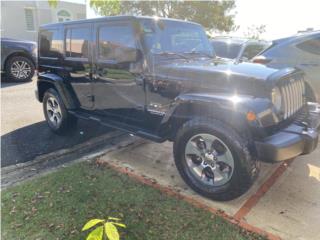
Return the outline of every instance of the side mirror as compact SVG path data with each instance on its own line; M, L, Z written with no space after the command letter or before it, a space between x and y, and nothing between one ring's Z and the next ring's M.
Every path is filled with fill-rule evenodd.
M142 53L140 49L133 48L127 47L126 48L120 47L122 48L117 48L115 51L115 59L117 63L135 63L139 61L142 57Z

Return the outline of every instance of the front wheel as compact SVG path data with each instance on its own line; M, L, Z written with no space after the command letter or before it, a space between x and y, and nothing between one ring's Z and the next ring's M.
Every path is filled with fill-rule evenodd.
M234 199L244 193L251 185L258 173L258 165L255 159L249 151L249 144L247 140L230 127L220 121L212 119L195 119L189 121L183 125L177 134L174 146L174 152L175 162L179 172L183 179L192 189L201 194L212 199L222 201Z
M51 88L45 92L43 100L43 109L46 120L48 124L48 125L52 131L60 135L64 135L68 133L72 130L74 130L75 127L77 123L77 118L72 115L67 111L65 106L56 90Z

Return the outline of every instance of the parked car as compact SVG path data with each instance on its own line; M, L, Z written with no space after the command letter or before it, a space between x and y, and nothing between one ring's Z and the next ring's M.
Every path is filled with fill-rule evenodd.
M56 133L65 134L75 126L78 118L92 120L109 127L120 129L157 142L174 141L173 152L176 165L182 177L191 188L203 195L216 200L230 200L240 195L248 189L258 174L259 166L257 159L269 162L281 161L312 152L317 146L320 121L318 104L306 105L304 97L304 81L302 72L292 68L278 70L251 63L235 63L215 57L210 43L202 26L195 23L170 19L122 16L111 17L53 24L41 27L39 34L39 70L36 96L43 105L44 114L49 127ZM285 92L280 90L289 89Z
M320 31L315 31L296 35L291 37L276 40L272 42L272 45L257 56L252 60L255 63L260 63L270 67L280 69L286 67L297 67L301 69L305 72L306 86L306 92L308 101L316 101L320 102Z
M261 40L249 39L245 38L225 37L216 37L211 40L211 42L217 56L223 58L231 59L237 62L242 61L248 61L268 47L272 43L265 41Z
M1 72L4 72L7 78L14 81L30 81L34 75L37 57L37 46L35 42L26 41L6 38L1 38Z

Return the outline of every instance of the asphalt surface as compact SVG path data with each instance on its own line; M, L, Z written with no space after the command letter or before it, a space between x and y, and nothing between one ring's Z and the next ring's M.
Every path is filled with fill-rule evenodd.
M7 166L32 160L38 156L56 151L57 150L71 147L78 144L83 143L91 139L102 135L112 130L94 122L89 121L79 120L77 129L71 134L67 136L59 136L51 132L46 123L42 110L42 104L37 101L35 97L34 92L36 85L35 77L32 82L24 83L14 83L6 82L6 79L2 79L1 88L1 167Z

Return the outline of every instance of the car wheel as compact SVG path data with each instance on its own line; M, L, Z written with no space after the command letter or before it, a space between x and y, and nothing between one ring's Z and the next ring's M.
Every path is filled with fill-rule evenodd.
M10 80L17 81L29 81L31 80L33 76L35 71L35 67L33 63L29 58L21 56L14 56L9 59L6 65L6 69L5 69L7 76Z
M66 110L65 106L56 90L51 88L45 92L43 100L43 109L46 120L51 130L56 133L60 135L64 135L75 129L75 127L77 123L77 118L72 115Z
M180 174L186 183L194 190L202 195L215 200L222 201L234 199L247 191L257 176L259 167L256 160L249 151L249 145L247 140L230 127L220 121L211 119L193 119L184 124L178 132L174 144L174 156L176 165Z

